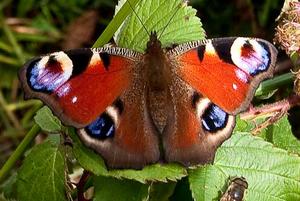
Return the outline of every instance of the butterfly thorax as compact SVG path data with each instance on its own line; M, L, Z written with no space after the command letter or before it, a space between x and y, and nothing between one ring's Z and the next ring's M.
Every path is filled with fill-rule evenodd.
M145 70L146 68L145 74L146 80L147 96L148 108L152 119L156 127L162 132L163 128L165 127L168 116L166 115L170 114L170 98L169 86L171 78L170 77L170 69L168 65L167 58L164 50L161 45L161 43L158 39L156 33L152 33L149 42L147 43L147 47L145 55Z
M155 90L160 91L166 90L169 81L168 81L170 76L168 71L169 69L167 65L166 58L165 50L162 48L161 43L158 39L156 34L155 32L151 34L149 42L147 43L147 47L145 57L145 61L146 75L147 82L151 90Z

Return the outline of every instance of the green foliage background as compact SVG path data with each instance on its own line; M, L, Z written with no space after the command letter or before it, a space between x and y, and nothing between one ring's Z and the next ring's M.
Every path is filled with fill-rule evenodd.
M89 40L79 45L90 47L108 24L114 13L116 3L109 0L95 1L80 0L70 1L5 0L0 3L0 25L0 112L0 141L1 147L0 164L3 164L35 122L41 127L44 133L52 133L47 140L29 150L26 157L10 171L11 175L7 180L2 183L3 200L10 198L20 200L66 200L71 197L76 198L78 189L71 189L66 174L77 170L79 165L93 174L82 188L87 189L94 185L94 200L190 200L218 200L228 185L229 177L234 176L244 176L249 184L245 200L300 200L300 143L293 135L291 126L286 115L278 123L270 126L262 131L259 137L253 137L249 132L254 125L249 122L239 121L232 138L224 143L217 153L214 165L209 165L187 169L175 164L162 165L158 164L149 166L142 170L118 170L108 171L105 167L103 160L91 150L84 147L72 129L63 127L57 118L52 116L48 108L43 108L36 113L41 106L40 101L24 101L17 80L17 71L27 59L40 54L64 48L68 27L88 10L96 9L98 13L94 32ZM178 13L179 18L174 18L174 23L168 26L161 38L165 46L204 38L203 28L208 37L233 36L245 36L260 37L271 40L274 34L275 18L279 15L283 2L276 0L266 0L262 1L248 0L223 1L211 0L192 0L189 5L193 6L196 10L184 6ZM136 35L136 30L144 29L137 23L137 18L133 16L125 22L115 38L118 45L143 51L147 36L146 31ZM152 13L154 8L156 16L160 16L167 11L171 13L177 7L175 2L173 6L162 1L152 1L157 3L150 3L151 1L143 1L147 10L139 9L135 11L142 17L144 12ZM142 20L147 28L156 30L162 30L164 25L168 23L168 14L159 24L152 18ZM61 144L62 138L58 135L52 134L62 132L69 134L73 142L72 149L67 145ZM200 26L188 26L180 31L184 23L181 19L186 16L190 17L190 21ZM283 98L292 87L292 81L288 85L280 86L289 89L282 93L276 93L277 99ZM20 31L20 27L11 22L12 18L16 18L23 28L29 28L34 31ZM263 102L276 101L275 96ZM200 17L201 22L192 15L196 14ZM45 138L46 134L42 134L38 137ZM177 34L168 34L177 30ZM188 37L184 37L184 33L189 33ZM73 158L78 159L75 164ZM255 102L261 103L262 99ZM76 28L83 26L79 24Z

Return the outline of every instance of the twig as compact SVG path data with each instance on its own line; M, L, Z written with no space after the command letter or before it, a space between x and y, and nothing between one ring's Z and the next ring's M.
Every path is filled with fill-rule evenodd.
M77 192L78 196L78 201L91 201L87 199L84 196L85 188L84 188L87 181L90 175L90 173L88 171L84 170L84 171L80 179L80 180L76 186L77 186L78 194Z
M260 107L255 108L251 108L247 111L241 114L240 117L241 119L246 120L250 120L256 118L260 116L265 116L265 115L269 116L273 116L274 114L284 110L288 110L294 106L296 105L300 105L300 96L296 95L292 95L286 99L272 104L264 105Z
M256 108L251 108L246 112L242 113L240 116L241 119L246 120L252 120L261 116L263 116L270 117L267 120L260 124L255 127L251 132L254 136L255 135L259 134L261 130L272 124L273 124L277 121L288 112L289 109L296 105L300 105L300 96L294 95L292 95L286 99L275 103Z

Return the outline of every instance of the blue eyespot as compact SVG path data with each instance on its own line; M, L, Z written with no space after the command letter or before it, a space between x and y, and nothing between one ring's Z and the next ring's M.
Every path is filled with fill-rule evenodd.
M112 138L114 135L115 130L115 126L113 121L111 117L106 113L103 113L103 114L96 119L96 120L86 127L85 126L85 130L89 135L89 136L93 138L100 139Z
M49 84L48 80L42 81L41 80L39 77L39 70L36 65L38 64L33 64L33 67L28 69L29 79L28 77L29 85L33 90L39 91L50 92L54 89L53 88L50 83L49 85L48 82ZM48 83L48 87L47 85Z
M72 72L72 66L67 66L65 70L62 67L62 62L64 61L58 61L55 57L55 55L50 55L49 57L45 57L36 59L28 62L27 67L28 65L27 74L27 81L32 90L37 91L43 92L50 93L55 90L62 86L70 77ZM47 58L47 62L41 60L46 60ZM59 55L58 53L55 54Z
M38 82L39 72L39 70L37 66L41 58L39 58L28 62L29 68L28 66L27 74L28 84L33 90L40 91L49 91L51 90L47 90L47 88L44 83L42 83Z
M228 114L222 110L222 109L217 106L213 104L211 104L206 110L203 115L202 118L202 125L204 129L205 130L211 132L216 132L221 129L225 127L228 119Z

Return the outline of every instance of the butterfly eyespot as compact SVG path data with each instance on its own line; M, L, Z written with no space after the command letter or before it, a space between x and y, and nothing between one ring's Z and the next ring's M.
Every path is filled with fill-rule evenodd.
M72 62L68 56L63 52L57 52L47 56L33 60L28 63L28 67L27 76L28 84L33 90L38 91L47 92L51 92L55 90L65 83L70 77L72 73L73 66Z
M239 67L239 68L248 73L252 76L254 76L262 72L267 71L270 65L271 60L270 59L270 52L268 47L266 43L261 41L259 41L252 39L241 38L237 38L232 45L230 52L231 52L232 59L233 63Z
M112 138L114 136L115 130L115 125L113 119L106 113L104 113L100 116L93 122L86 127L85 128L86 133L91 137L93 138L100 139Z
M209 105L211 106L208 106L204 113L202 117L202 125L204 130L211 132L215 132L219 130L224 128L226 126L228 118L228 114L222 110L222 109L217 106L213 104Z

